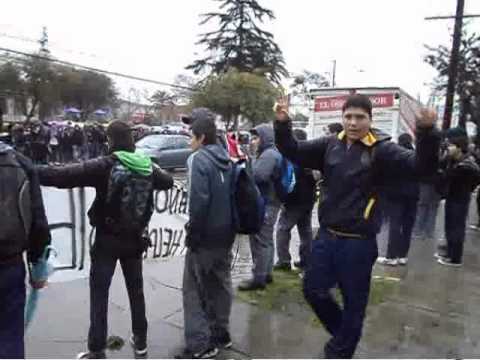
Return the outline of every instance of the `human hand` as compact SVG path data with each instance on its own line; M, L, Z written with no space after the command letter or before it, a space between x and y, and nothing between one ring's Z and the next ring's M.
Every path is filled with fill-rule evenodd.
M434 126L437 120L437 112L432 109L423 108L419 111L415 112L416 124L417 128L430 128Z
M288 102L287 98L280 98L274 105L273 111L275 112L276 120L277 121L281 122L285 122L289 120L290 118L288 111Z
M48 281L44 280L46 281L30 281L30 284L32 288L37 290L42 289L46 287L48 283Z

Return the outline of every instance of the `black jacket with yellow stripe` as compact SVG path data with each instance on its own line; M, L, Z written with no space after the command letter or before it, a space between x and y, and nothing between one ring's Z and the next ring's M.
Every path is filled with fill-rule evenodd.
M278 122L274 125L276 146L283 155L300 166L321 171L324 179L324 189L323 200L319 206L318 217L322 227L339 232L357 235L364 237L371 236L379 232L381 224L381 213L379 203L379 193L388 183L403 178L407 179L432 175L437 171L440 139L439 133L435 128L427 129L418 129L416 135L417 141L416 150L408 150L390 141L390 137L372 129L366 137L348 147L343 132L336 136L324 137L307 141L297 141L292 135L291 122Z

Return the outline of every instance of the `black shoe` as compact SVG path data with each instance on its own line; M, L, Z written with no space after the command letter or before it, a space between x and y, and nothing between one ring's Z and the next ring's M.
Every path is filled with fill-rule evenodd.
M148 351L147 352L147 347L146 340L141 338L134 335L132 335L130 339L130 343L132 347L134 350L136 356L143 357L147 355Z
M268 275L267 275L266 279L266 283L269 284L273 283L274 280L272 275L270 274Z
M304 269L306 268L306 264L301 261L296 261L295 263L294 261L294 266L299 269Z
M180 354L174 356L175 359L211 359L216 357L218 353L218 348L214 347L205 350L197 353L192 352L188 350L185 350Z
M228 333L223 336L215 339L214 341L215 345L219 348L226 349L230 349L233 345L230 335Z
M241 291L248 291L261 290L265 289L266 286L265 283L260 282L253 279L249 279L251 280L246 280L241 282L238 287L238 290Z
M92 352L88 351L87 352L83 352L78 354L76 358L77 359L106 359L106 355L105 351L96 352Z
M279 271L290 271L292 270L291 265L290 263L278 263L274 265L273 269Z

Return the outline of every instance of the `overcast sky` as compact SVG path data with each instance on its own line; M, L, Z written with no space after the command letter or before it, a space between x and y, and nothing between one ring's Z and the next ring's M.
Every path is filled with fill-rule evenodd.
M284 54L289 72L298 72L305 69L322 73L331 71L333 59L337 59L337 86L399 86L414 96L421 94L424 101L429 93L426 83L430 82L435 72L423 63L424 44L449 44L454 20L423 21L425 16L455 14L456 0L260 0L261 4L275 11L276 20L265 25L274 35ZM0 46L29 51L37 49L39 44L10 38L5 35L35 39L40 37L42 26L47 26L52 54L60 59L157 80L171 82L177 73L187 73L183 68L195 59L195 53L202 50L195 45L199 34L207 29L198 26L200 13L217 8L218 3L212 0L138 0L134 1L92 0L12 0L2 2L0 21ZM151 91L156 87L137 82L114 79L125 97L130 87L145 88ZM466 13L480 14L480 0L466 0ZM469 29L480 32L480 18L470 21Z

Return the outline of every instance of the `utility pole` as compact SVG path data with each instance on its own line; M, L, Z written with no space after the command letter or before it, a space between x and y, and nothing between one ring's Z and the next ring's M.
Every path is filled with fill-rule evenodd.
M464 15L465 0L457 0L456 16L447 16L427 17L425 20L455 19L455 23L450 61L448 75L448 80L444 115L442 127L443 130L450 128L453 111L454 100L458 70L459 56L462 34L463 18L471 18L480 17L480 15Z
M333 60L333 64L332 79L332 87L335 88L336 86L336 60Z

